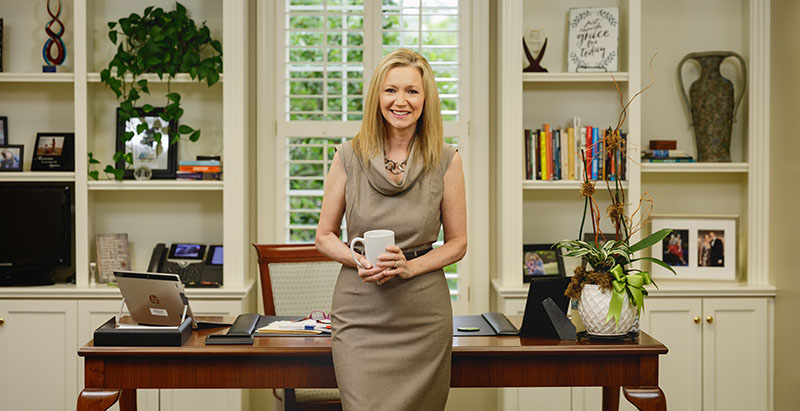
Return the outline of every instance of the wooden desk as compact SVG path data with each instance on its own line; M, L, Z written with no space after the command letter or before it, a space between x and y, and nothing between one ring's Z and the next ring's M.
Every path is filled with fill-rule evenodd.
M136 409L136 388L336 388L329 337L256 337L254 346L206 346L203 341L209 333L224 333L225 329L195 331L183 347L94 347L91 342L79 349L78 354L85 358L85 387L79 396L77 406L78 411L105 410L119 399L121 411ZM603 386L603 411L618 410L620 386L628 400L642 410L666 410L665 396L658 386L658 356L667 353L667 347L643 332L637 341L609 343L590 341L562 341L537 338L501 337L454 337L451 379L451 387L526 387Z

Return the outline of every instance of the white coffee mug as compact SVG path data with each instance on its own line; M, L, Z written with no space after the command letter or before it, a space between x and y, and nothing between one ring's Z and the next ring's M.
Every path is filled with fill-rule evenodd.
M390 230L371 230L364 233L364 237L359 237L353 238L350 244L351 254L355 262L358 266L363 268L357 257L355 250L356 243L360 242L363 244L367 260L375 267L378 262L378 255L386 253L386 247L394 244L395 242L394 232Z

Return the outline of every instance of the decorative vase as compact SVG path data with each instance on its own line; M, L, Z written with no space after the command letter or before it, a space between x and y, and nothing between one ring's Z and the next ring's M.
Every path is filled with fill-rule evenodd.
M746 81L747 77L744 59L737 53L730 51L712 51L706 52L689 53L679 62L677 70L682 99L690 113L696 141L698 162L731 162L730 149L732 124L746 88ZM742 67L743 81L738 98L734 101L734 88L732 82L720 74L720 65L726 57L737 57ZM691 84L688 98L684 89L681 71L683 64L690 59L697 61L701 67L700 78Z
M588 334L592 335L607 336L615 336L624 335L628 333L634 325L637 315L636 307L630 303L627 293L624 297L620 318L618 323L612 318L606 321L612 297L612 293L610 289L604 289L595 284L584 284L579 300L578 307L580 318Z

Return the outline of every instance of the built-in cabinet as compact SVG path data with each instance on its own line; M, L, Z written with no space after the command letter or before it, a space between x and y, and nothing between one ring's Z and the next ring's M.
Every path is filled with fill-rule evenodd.
M0 75L0 116L8 117L8 143L25 145L22 172L0 173L0 182L73 182L75 189L75 226L74 283L40 287L0 288L0 409L74 409L77 395L83 385L83 364L76 350L91 339L94 329L120 310L120 298L117 289L89 282L89 264L96 260L95 234L103 233L128 233L131 269L145 272L155 243L192 242L224 245L224 286L218 289L187 289L195 314L233 315L254 311L255 256L250 246L255 234L250 223L254 206L250 197L252 148L254 144L250 121L252 32L253 0L181 0L195 22L207 24L213 37L222 42L224 72L220 82L211 87L191 81L187 74L179 74L171 84L150 76L151 95L138 103L165 106L167 89L182 93L183 121L203 131L199 142L179 141L178 160L194 160L200 154L222 155L223 181L132 180L116 181L100 172L100 182L88 178L88 152L105 164L111 163L116 141L116 108L119 101L100 81L99 72L106 67L116 49L108 38L108 24L151 5L173 10L175 1L122 2L114 0L64 0L59 18L63 23L67 60L57 73L42 73L42 48L47 38L43 28L48 18L45 1L0 0L0 16L3 20L2 71ZM142 390L138 396L140 410L239 409L248 404L242 390L206 391ZM75 132L75 172L30 172L37 132Z
M0 289L0 365L0 409L9 410L37 409L46 410L73 410L84 381L83 359L77 355L78 348L92 339L93 332L98 326L119 313L121 306L121 297L116 289L104 286L100 288L89 288L78 291L61 287L38 292L34 289ZM137 390L138 410L235 410L248 408L249 396L245 390ZM211 292L207 290L187 290L194 315L234 316L253 310L255 294L251 284L243 291Z
M768 188L770 0L651 1L647 0L506 0L493 3L495 52L493 66L497 106L494 113L493 166L493 270L490 295L491 309L513 315L523 314L529 286L522 281L523 244L551 244L559 240L578 237L583 206L577 181L544 181L525 179L524 130L543 128L544 122L561 129L571 126L572 117L581 117L581 124L601 127L616 126L621 98L609 73L567 73L568 10L573 7L619 7L619 71L613 74L625 102L651 82L650 59L654 56L652 74L656 82L629 106L623 131L628 137L627 179L624 183L628 215L638 206L638 199L646 192L655 200L654 215L733 215L738 216L736 281L709 283L668 278L658 281L661 290L653 289L640 324L642 329L664 342L671 351L662 358L661 379L670 409L693 410L771 410L772 322L770 310L776 290L769 284L768 237ZM733 126L730 163L649 164L639 160L650 139L676 139L677 149L696 154L693 131L679 95L681 86L687 89L699 75L699 68L688 63L683 70L684 85L678 85L676 70L680 59L691 51L728 50L742 54L747 64L745 96ZM503 389L498 395L498 410L544 409L600 410L601 392L599 388ZM523 73L521 68L527 64L520 42L526 30L542 29L549 40L541 64L549 73ZM738 93L745 77L732 61L722 65L722 74L733 82ZM600 191L596 196L601 213L605 213L608 195ZM565 260L568 276L578 262ZM609 233L608 217L600 228ZM623 398L621 409L632 409ZM599 181L598 188L605 192L605 184ZM647 226L638 235L649 233Z

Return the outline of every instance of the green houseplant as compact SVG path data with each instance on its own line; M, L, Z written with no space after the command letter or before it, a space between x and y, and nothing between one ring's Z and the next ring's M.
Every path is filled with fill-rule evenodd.
M141 15L135 13L108 24L109 29L108 38L116 47L116 53L108 64L100 73L101 82L113 91L120 102L119 121L123 122L155 110L151 104L144 104L139 109L136 105L141 96L150 94L148 81L142 74L155 73L161 81L166 77L167 88L164 111L158 115L165 124L177 124L184 112L181 106L181 94L170 89L171 81L179 73L188 73L192 79L200 82L205 81L209 87L218 82L222 71L222 44L211 37L211 32L204 22L199 26L188 16L186 7L176 2L175 10L165 11L158 7L148 6ZM176 127L164 127L153 130L153 144L156 152L161 152L161 135L166 135L174 144L182 135L195 142L200 138L200 130L185 124ZM133 164L133 155L118 150L113 157L114 165L107 165L103 171L119 180L123 179L124 169L116 165L122 163ZM126 132L120 137L123 143L130 141L134 136L134 132ZM89 152L89 166L101 163ZM143 123L137 126L137 133L143 133L148 126ZM97 181L99 172L89 170L89 176Z
M649 222L653 204L651 197L646 193L639 199L638 206L628 217L624 214L626 199L622 185L619 167L616 168L614 178L605 182L611 201L606 213L615 228L615 235L607 237L600 229L601 212L594 197L596 181L590 181L588 172L590 157L581 151L581 160L584 166L581 194L585 200L578 240L562 240L553 246L564 250L564 256L581 258L588 264L587 268L578 267L565 293L569 297L579 301L579 312L589 334L606 335L620 335L628 332L637 314L641 312L647 292L644 286L654 284L648 273L632 266L636 261L647 261L664 267L675 274L671 267L657 257L634 257L635 253L648 249L664 239L672 230L665 229L654 232L634 244L630 243L632 236ZM602 155L622 159L626 158L624 142L620 135L620 130L625 120L627 109L633 100L653 84L652 82L625 103L618 87L622 109L616 127L608 129L605 134ZM591 219L593 239L588 241L581 239L588 213ZM604 313L598 318L589 318L583 308L588 306ZM603 301L586 301L589 287L593 296L599 296ZM615 323L608 323L613 318Z

